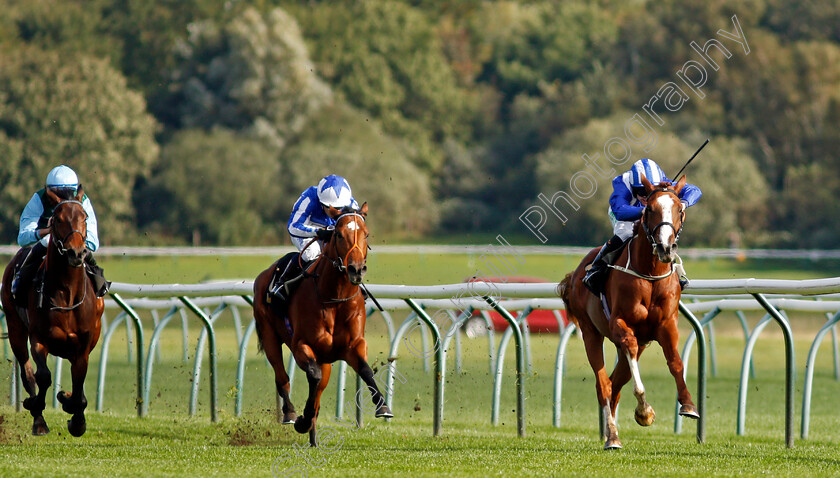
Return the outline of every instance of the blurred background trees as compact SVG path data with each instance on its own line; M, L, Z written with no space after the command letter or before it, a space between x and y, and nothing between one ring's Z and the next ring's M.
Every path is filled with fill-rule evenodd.
M690 213L683 240L694 246L839 247L840 220L830 206L840 192L840 7L835 1L751 0L740 2L697 0L650 2L514 0L501 1L343 0L328 2L280 0L159 0L144 2L121 0L0 0L0 145L3 210L0 214L0 241L14 242L19 212L53 165L68 164L78 171L96 207L105 244L147 242L221 244L270 244L285 241L285 221L299 193L329 172L347 176L358 200L370 202L372 229L377 240L417 240L502 233L532 243L518 218L537 196L567 188L570 176L586 167L580 155L596 153L687 60L698 59L689 42L703 43L721 29L732 31L731 15L737 15L752 49L749 55L729 41L733 56L709 75L705 99L693 98L658 131L659 145L649 154L672 175L707 136L713 140L688 171L689 181L703 188L704 198ZM564 226L552 224L552 244L598 244L610 233L606 210L611 181L604 179Z

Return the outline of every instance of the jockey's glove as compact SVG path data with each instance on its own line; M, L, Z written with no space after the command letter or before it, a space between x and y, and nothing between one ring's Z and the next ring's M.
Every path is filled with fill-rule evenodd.
M320 228L315 231L316 233L316 237L321 240L326 242L330 240L334 232L334 229L322 228Z

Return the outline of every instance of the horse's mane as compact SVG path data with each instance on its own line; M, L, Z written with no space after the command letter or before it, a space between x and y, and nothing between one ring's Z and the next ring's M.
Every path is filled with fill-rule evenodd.
M52 189L53 193L54 193L63 201L71 200L75 198L76 193L73 189L67 188L55 188L57 189ZM81 187L81 185L78 186Z

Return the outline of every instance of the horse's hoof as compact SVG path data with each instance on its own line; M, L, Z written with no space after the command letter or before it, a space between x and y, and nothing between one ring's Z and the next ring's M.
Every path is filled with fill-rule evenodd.
M71 402L70 399L71 394L67 393L64 391L60 391L57 395L58 402L62 404L62 408L65 413L73 414L73 410L69 407Z
M381 405L383 406L379 407L375 414L376 419L377 418L393 418L393 414L390 408L386 405Z
M696 408L693 404L687 404L681 406L679 413L680 416L682 416L693 419L699 419L700 417L698 412Z
M297 418L295 413L288 413L283 416L281 423L282 424L286 425L295 423Z
M297 432L301 434L306 433L311 429L312 423L312 419L304 416L297 419L294 423L294 427Z
M80 437L85 433L86 429L86 421L84 415L78 414L80 415L75 415L67 422L68 426L68 430L71 435L75 437Z
M649 426L653 424L655 420L655 413L653 409L649 405L643 410L636 409L634 415L636 421L639 425L644 427Z
M46 422L42 415L41 417L35 418L33 425L32 434L35 436L43 436L48 434L50 430L46 423Z
M620 440L617 438L613 438L615 439L609 439L605 442L604 449L604 450L608 450L621 449L622 447Z

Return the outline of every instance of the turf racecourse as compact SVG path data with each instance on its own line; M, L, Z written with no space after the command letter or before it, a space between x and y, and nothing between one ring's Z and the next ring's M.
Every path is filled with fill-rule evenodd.
M256 350L256 337L252 338L246 372L244 414L234 417L235 336L228 313L217 322L219 349L219 423L209 422L207 369L202 376L197 416L187 417L192 358L199 330L195 322L190 330L190 362L182 362L180 330L175 326L163 333L161 362L155 364L149 418L138 419L134 410L136 364L129 363L125 333L119 331L111 345L103 413L94 412L99 348L94 351L86 388L89 402L88 433L75 439L66 432L67 415L49 406L45 414L53 433L45 437L30 437L31 418L8 405L8 379L1 382L0 476L159 476L172 475L267 476L298 472L314 476L531 476L632 474L682 476L713 475L840 475L838 416L835 405L840 383L834 380L831 353L827 342L817 361L809 440L798 439L802 381L806 353L822 317L792 316L797 350L796 445L792 450L784 447L784 379L782 338L772 324L758 342L755 358L756 378L750 382L746 436L735 435L738 380L743 344L739 326L731 314L717 318L717 376L708 378L707 443L695 443L693 422L686 421L681 435L673 434L674 385L658 346L651 346L641 360L642 375L658 419L651 428L637 427L632 417L634 400L628 385L618 416L624 450L604 453L599 437L593 378L580 341L574 338L568 350L561 429L551 427L553 368L558 336L533 337L534 370L526 379L527 438L516 436L512 346L507 354L500 426L489 425L492 380L483 339L464 340L464 365L460 374L455 373L453 352L448 361L443 434L432 438L432 376L423 369L423 362L401 348L398 366L407 383L396 385L394 419L388 424L366 413L361 429L329 421L335 411L335 372L323 397L320 424L335 429L331 453L306 449L306 437L274 422L273 373ZM131 282L180 282L253 276L271 262L271 258L180 258L102 260L110 279ZM422 284L454 282L475 273L480 264L468 256L380 256L371 256L369 282ZM770 277L803 278L838 275L829 265L817 271L813 264L794 262L734 262L719 260L686 263L692 277ZM519 273L554 278L566 272L578 258L530 257ZM387 354L386 331L379 316L372 316L368 323L369 359L374 366L382 366ZM301 410L305 399L304 376L298 370L291 398ZM696 352L689 365L689 389L696 393ZM145 316L147 341L151 335L151 319ZM348 375L348 396L355 390L353 377ZM61 384L70 384L66 365ZM752 325L760 316L747 314ZM689 328L681 327L683 340Z

